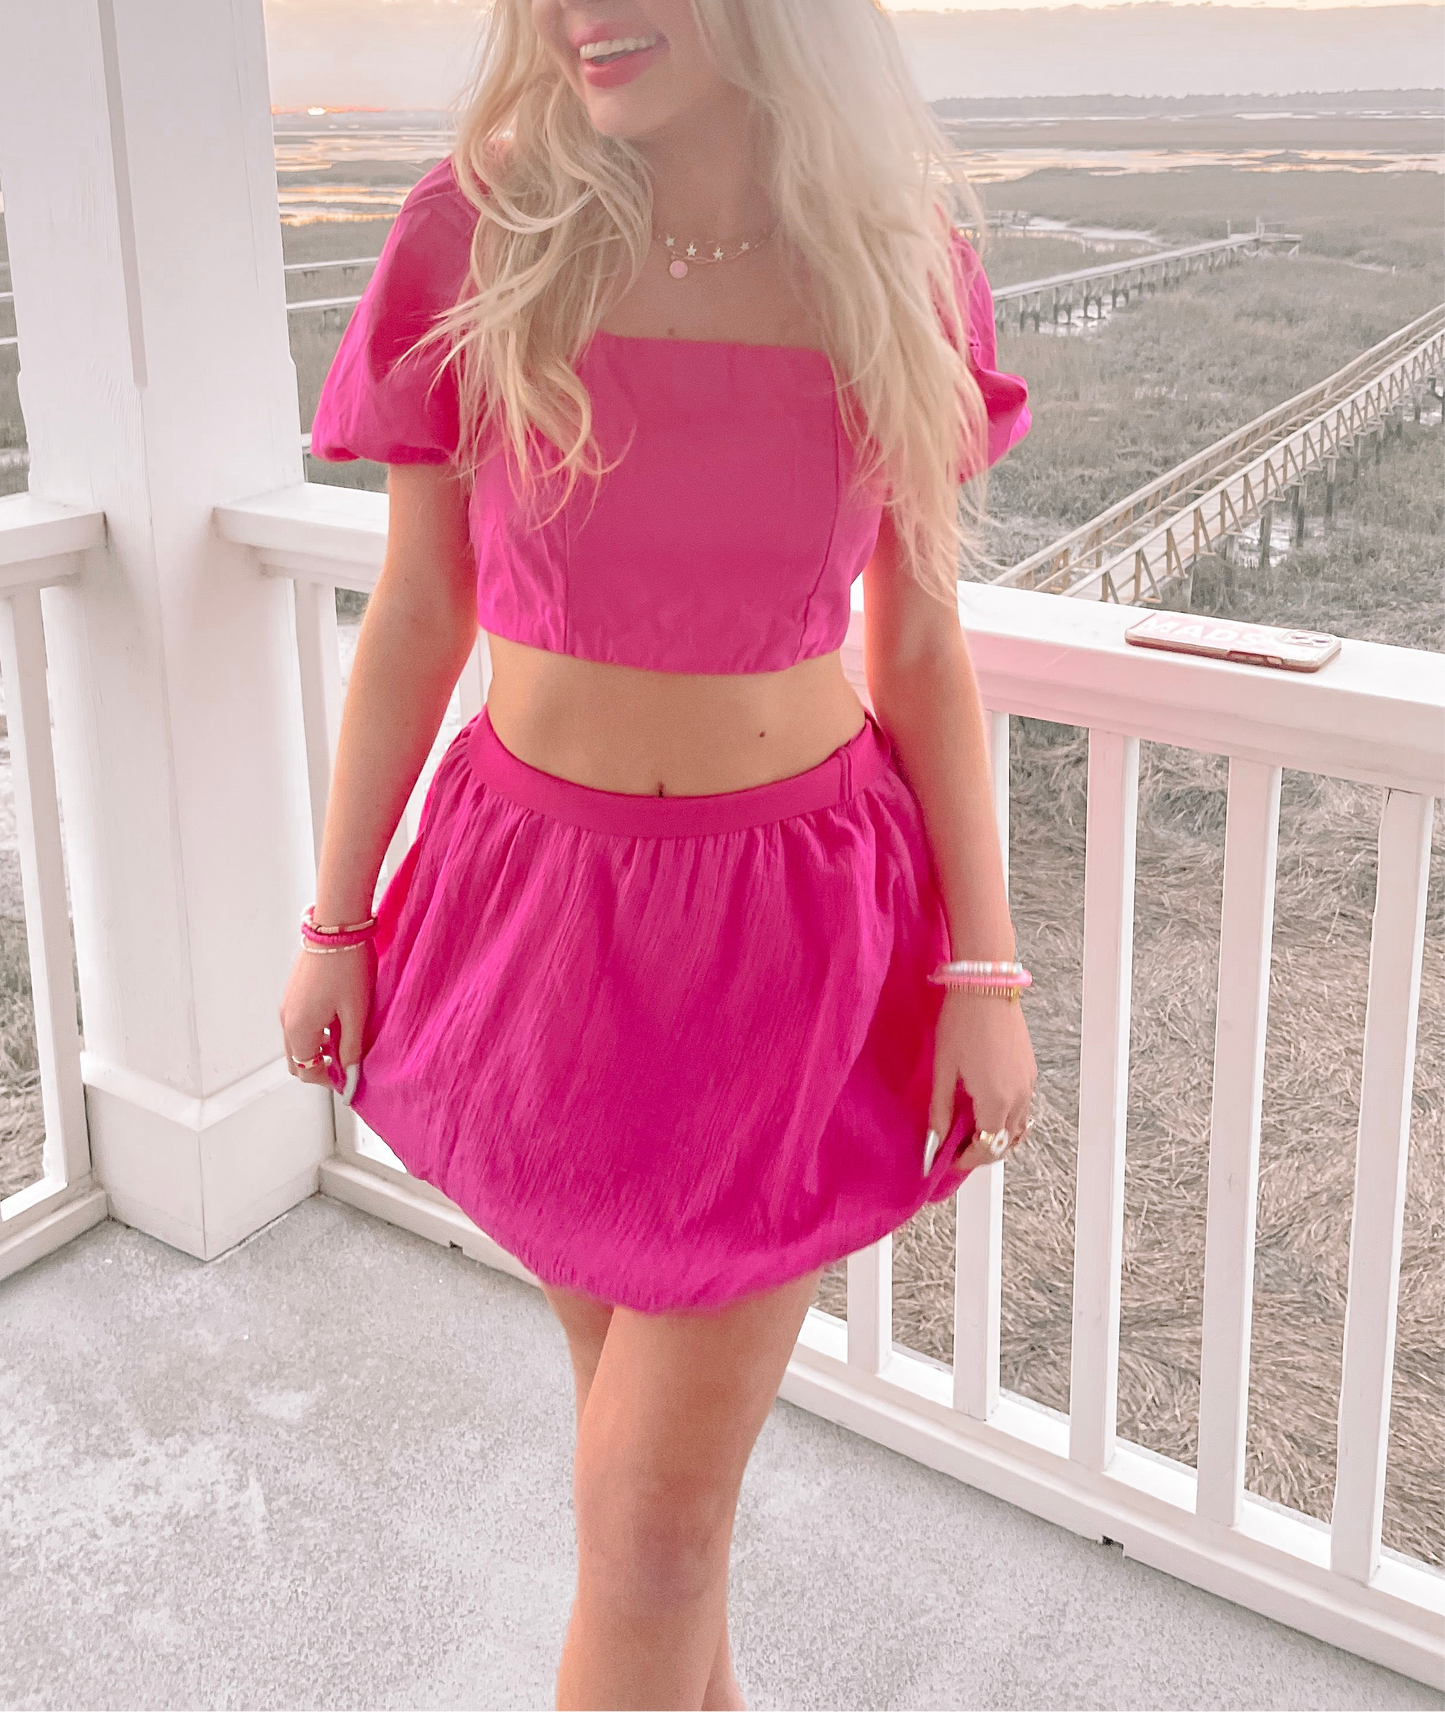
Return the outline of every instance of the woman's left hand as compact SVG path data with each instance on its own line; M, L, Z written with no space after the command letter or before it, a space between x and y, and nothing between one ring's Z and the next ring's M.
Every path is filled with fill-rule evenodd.
M1008 1131L1010 1152L1023 1138L1030 1113L1037 1071L1022 1005L999 996L953 987L946 989L935 1030L933 1094L930 1110L930 1126L945 1138L954 1120L959 1080L974 1104L974 1131ZM955 1157L951 1168L961 1173L1004 1157L990 1153L971 1137Z

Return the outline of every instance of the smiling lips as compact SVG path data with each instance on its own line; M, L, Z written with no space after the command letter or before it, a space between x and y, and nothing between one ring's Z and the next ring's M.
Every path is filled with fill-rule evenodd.
M660 39L656 32L646 36L624 37L585 43L579 47L578 52L584 62L610 62L624 55L644 50L656 46Z
M663 44L663 38L657 31L646 35L609 37L578 44L577 51L581 60L583 77L591 85L598 87L612 87L629 82L649 65Z

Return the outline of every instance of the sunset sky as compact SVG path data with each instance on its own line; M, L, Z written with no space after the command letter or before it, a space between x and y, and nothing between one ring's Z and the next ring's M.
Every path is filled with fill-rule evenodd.
M1037 7L1041 5L1093 5L1098 8L1116 4L1119 0L963 0L896 0L883 0L883 5L892 12L995 12L1006 7ZM1399 5L1400 0L1235 0L1255 7L1274 5L1298 12L1322 12L1345 3L1349 5ZM1158 0L1165 5L1195 3L1195 0ZM1431 5L1439 0L1416 0L1417 5Z
M882 0L889 11L968 12L1004 9L1046 9L1052 6L1076 4L1090 7L1119 9L1117 0L968 0L961 5L958 0ZM1252 10L1265 5L1277 10L1319 10L1338 9L1341 0L1246 0ZM1350 0L1350 5L1381 6L1398 4L1398 0ZM1164 4L1193 4L1197 0L1159 0ZM1435 73L1422 79L1426 83L1439 81L1438 66ZM1441 50L1445 53L1445 40Z
M966 5L941 0L890 0L916 79L926 96L1126 94L1155 95L1280 93L1438 84L1445 43L1445 8L1438 4L1400 4L1395 0L1356 0L1350 5L1217 4L1183 0L972 0ZM449 106L473 51L484 0L265 0L274 105L292 110L316 104L422 108Z

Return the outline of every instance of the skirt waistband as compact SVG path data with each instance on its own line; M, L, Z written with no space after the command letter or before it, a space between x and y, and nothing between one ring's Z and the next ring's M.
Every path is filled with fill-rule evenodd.
M863 729L815 766L795 775L730 792L671 796L607 791L562 778L533 767L510 752L497 737L485 705L471 723L466 752L474 773L488 786L517 803L567 823L604 834L674 837L732 832L837 805L868 786L889 767L890 742L870 710L866 709Z

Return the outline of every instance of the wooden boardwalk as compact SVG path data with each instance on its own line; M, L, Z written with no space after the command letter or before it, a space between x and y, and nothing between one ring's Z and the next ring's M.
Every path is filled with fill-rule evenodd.
M1173 250L1085 268L993 290L996 323L1000 329L1012 323L1021 329L1072 323L1076 313L1084 320L1103 318L1107 306L1110 310L1140 294L1151 293L1199 273L1215 272L1280 245L1288 255L1298 252L1300 236L1282 232L1258 221L1254 230Z
M992 581L997 584L1098 599L1158 605L1165 584L1186 577L1195 560L1258 525L1262 551L1267 556L1276 507L1291 506L1296 540L1302 539L1307 489L1313 476L1322 480L1324 513L1332 515L1340 460L1357 462L1370 444L1379 455L1385 434L1411 409L1418 421L1422 401L1433 393L1445 372L1445 305L1438 306L1376 345L1330 376L1199 452Z

